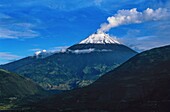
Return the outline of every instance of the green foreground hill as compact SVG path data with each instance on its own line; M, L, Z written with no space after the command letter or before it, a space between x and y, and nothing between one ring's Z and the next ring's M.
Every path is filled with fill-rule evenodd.
M35 83L30 80L24 78L20 76L10 72L6 71L2 69L0 69L0 110L7 109L11 107L12 106L14 106L14 103L25 97L29 97L30 96L44 94L45 92L42 88Z

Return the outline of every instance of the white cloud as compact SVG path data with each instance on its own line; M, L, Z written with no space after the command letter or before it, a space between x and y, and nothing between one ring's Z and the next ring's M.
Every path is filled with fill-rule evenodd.
M90 49L77 50L69 50L69 52L76 53L77 54L81 54L95 52L104 52L113 51L111 50L105 49L99 50L92 48L88 48Z
M0 14L0 19L7 19L11 18L11 17L5 14L1 13Z
M21 56L16 55L6 52L0 52L0 57L1 59L10 60L15 60L21 58Z
M51 52L64 51L70 46L56 46L58 47L51 48L49 51Z
M104 0L94 0L95 5L100 6L101 6L101 5L103 1Z
M167 33L165 34L163 33L168 31L163 31L158 34L158 33L160 29L153 28L152 25L151 26L145 29L145 30L149 31L149 28L151 31L151 29L157 33L152 33L152 35L147 35L143 32L139 30L133 29L135 30L130 29L127 33L126 35L121 38L120 39L121 42L135 50L140 52L143 51L153 48L167 45L170 45L170 41L168 35L167 37Z
M35 48L33 49L29 49L29 51L33 51L34 52L43 50L39 48Z
M0 28L0 39L7 39L5 38L9 39L13 39L24 38L33 38L38 36L40 35L36 32L30 29L25 30L23 31L19 31L11 30L7 28Z
M129 44L128 46L135 50L139 52L147 50L158 47L169 45L168 41L167 43L158 41L137 41L133 39L132 41L134 41L134 44Z
M17 60L22 58L22 56L17 56L19 55L12 54L8 52L0 52L0 64L4 64Z
M70 52L78 54L85 53L89 53L95 51L95 49L93 48L89 48L91 49L78 50L70 50Z
M17 22L19 21L14 18L10 16L3 13L0 13L0 39L11 39L26 38L33 38L39 36L39 33L33 30L32 29L36 27L35 24L24 22Z
M28 28L26 29L33 28L36 26L30 23L15 23L14 25L21 27L24 27L25 29Z

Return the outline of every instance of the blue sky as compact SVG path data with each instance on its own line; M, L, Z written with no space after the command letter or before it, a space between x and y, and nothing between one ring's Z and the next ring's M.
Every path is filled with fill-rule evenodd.
M114 15L118 10L127 9L137 8L138 11L142 11L148 8L156 9L159 8L166 8L169 14L170 1L166 0L142 0L138 1L130 0L0 0L0 64L5 63L24 57L31 55L36 51L43 49L50 50L54 50L70 46L81 41L93 33L99 28L101 24L107 22L107 18ZM135 24L123 25L112 29L108 32L109 34L117 37L119 41L128 46L136 50L141 51L156 47L170 44L170 31L169 33L170 25L170 17L162 20L145 22L140 24Z

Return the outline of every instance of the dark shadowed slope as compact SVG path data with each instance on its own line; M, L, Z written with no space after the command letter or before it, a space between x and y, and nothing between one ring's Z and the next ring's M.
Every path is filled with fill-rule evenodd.
M157 48L139 54L120 66L116 69L110 72L103 76L93 84L87 87L80 89L75 90L58 95L45 100L38 103L35 103L33 107L34 107L33 111L37 111L46 112L47 110L51 112L53 111L70 112L87 112L85 111L92 112L150 112L169 112L170 108L170 49L170 45L165 47Z
M33 82L20 76L9 72L4 70L0 69L0 110L3 109L8 108L13 105L13 103L25 97L31 96L34 95L38 95L46 93L42 88Z

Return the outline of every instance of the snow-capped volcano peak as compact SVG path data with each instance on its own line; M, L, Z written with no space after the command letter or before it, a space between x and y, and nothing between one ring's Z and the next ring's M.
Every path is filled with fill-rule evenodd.
M121 44L115 39L110 37L108 34L104 33L95 33L91 35L87 38L79 43L80 44Z

